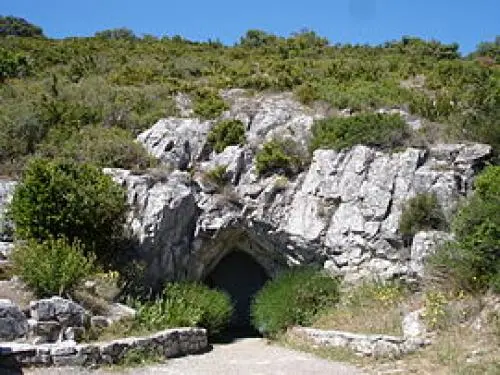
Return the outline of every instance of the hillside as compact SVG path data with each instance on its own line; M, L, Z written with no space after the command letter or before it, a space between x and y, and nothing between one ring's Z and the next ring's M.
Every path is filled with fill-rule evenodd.
M42 29L16 17L0 17L0 340L8 340L0 354L24 364L45 366L161 363L170 356L198 352L224 337L252 332L279 343L362 367L371 373L499 374L500 337L500 39L482 43L468 56L460 56L458 45L407 37L378 46L336 45L308 30L284 38L250 29L234 47L216 41L194 42L178 37L137 36L126 28L101 31L93 36L56 40L45 37Z
M63 156L95 162L101 166L145 168L152 163L132 141L136 135L162 118L179 114L173 98L178 93L187 94L193 100L195 117L216 118L228 107L219 94L221 89L240 88L254 92L269 91L274 92L293 91L296 97L305 104L323 108L330 116L348 108L350 113L371 111L384 107L402 108L426 120L411 140L419 145L438 142L477 141L492 144L497 151L500 146L500 76L498 43L482 43L475 54L465 58L461 57L456 44L449 45L407 37L375 47L352 45L335 45L311 31L305 31L283 38L255 30L249 30L236 46L225 46L216 41L192 42L179 36L160 38L149 36L137 37L128 29L106 30L88 38L69 38L58 40L44 38L40 28L4 17L1 21L0 56L0 174L16 176L30 155Z

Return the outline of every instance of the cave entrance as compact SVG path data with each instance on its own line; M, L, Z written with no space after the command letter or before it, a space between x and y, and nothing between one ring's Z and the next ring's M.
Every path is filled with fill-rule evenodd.
M231 298L235 308L229 328L234 332L247 333L255 333L251 328L250 308L253 297L263 286L269 278L266 271L252 256L245 252L241 251L233 251L223 257L213 270L209 274L205 279L205 282L209 287L219 289L227 293Z

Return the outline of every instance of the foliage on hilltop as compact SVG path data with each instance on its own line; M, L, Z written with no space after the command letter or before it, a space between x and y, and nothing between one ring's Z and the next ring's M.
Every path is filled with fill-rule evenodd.
M60 40L26 36L41 35L37 32L17 32L15 37L0 38L0 174L16 174L30 156L38 153L54 127L72 133L81 132L84 127L105 128L121 128L133 137L159 119L176 113L171 95L181 92L186 93L193 99L195 115L206 118L216 118L228 107L219 94L220 89L242 88L254 91L294 91L301 100L308 103L319 100L334 109L348 108L356 112L368 112L381 107L394 106L406 108L431 122L424 131L430 131L432 140L489 142L498 149L500 142L500 71L498 64L459 56L458 45L407 37L376 46L331 44L313 31L305 30L283 38L258 30L249 30L235 46L225 46L217 41L193 42L179 36L169 37L137 36L130 29L120 28L96 33L94 37L70 37ZM498 58L497 42L481 44L475 56L488 56L493 60Z

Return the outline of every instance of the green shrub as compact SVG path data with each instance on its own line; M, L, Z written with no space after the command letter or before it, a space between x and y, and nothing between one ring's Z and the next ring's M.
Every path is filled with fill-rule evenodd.
M149 155L142 145L135 141L130 132L119 128L106 128L90 126L91 127L85 127L79 131L68 134L68 130L63 128L55 128L50 131L45 141L40 147L39 153L46 157L71 159L81 163L90 163L100 167L107 167L131 169L143 169L154 166L154 159Z
M263 144L262 149L257 152L256 157L256 168L259 175L266 175L274 173L285 174L283 175L291 176L299 172L303 167L305 163L304 157L301 154L296 143L290 140L283 141L274 139Z
M410 130L402 118L398 115L391 115L367 113L359 115L347 117L334 117L327 119L317 121L313 124L312 131L313 136L311 142L311 150L321 149L334 149L338 150L351 147L357 144L362 144L387 149L403 146L410 135Z
M34 239L43 241L55 237L65 236L72 244L77 238L81 241L85 251L94 251L99 259L103 260L108 256L113 258L114 241L120 238L122 234L127 208L124 190L108 176L103 174L99 169L88 164L79 164L69 161L49 161L42 159L34 159L28 166L15 190L10 207L10 214L15 224L15 235L21 239Z
M224 186L227 182L226 174L227 168L227 166L223 165L219 165L206 172L206 176L208 179L210 181L221 187Z
M173 327L188 326L197 326L206 328L210 335L218 334L229 322L233 312L233 307L229 297L222 292L211 289L201 284L184 282L182 283L171 283L167 284L162 294L154 301L139 305L135 323L148 330L159 330Z
M13 53L10 51L0 47L0 83L2 83L8 78L12 78L25 76L29 74L31 69L29 60L26 56L18 53Z
M85 256L82 244L76 240L71 244L65 238L49 239L43 242L38 242L34 239L22 244L17 245L12 255L12 259L15 273L39 296L63 295L69 292L83 279L89 276L94 269L94 256L91 254Z
M245 141L245 126L241 121L233 119L227 119L218 122L210 131L207 138L208 142L214 150L218 153L222 152L227 146L234 145L242 145Z
M211 90L197 90L194 95L194 99L193 110L196 115L204 119L212 119L216 118L222 114L222 112L228 109L228 105L224 101L217 93Z
M436 196L434 193L422 193L415 196L407 201L400 218L399 232L406 238L412 238L417 232L425 230L445 230L447 227L447 222Z
M251 312L253 324L261 333L267 336L272 336L293 325L307 325L311 324L315 316L325 309L331 307L339 301L339 281L311 268L302 268L289 271L277 276L274 280L269 281L257 294L252 305Z
M500 292L500 199L500 166L489 166L475 180L475 193L459 211L452 223L452 228L455 235L455 241L449 243L439 249L429 262L432 272L453 283L456 288L474 291L481 290L490 287L496 291Z

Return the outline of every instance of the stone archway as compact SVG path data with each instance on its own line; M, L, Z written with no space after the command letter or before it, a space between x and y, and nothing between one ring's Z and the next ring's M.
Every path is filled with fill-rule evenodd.
M209 287L219 289L229 294L235 306L235 310L231 322L231 328L243 330L249 329L251 325L250 316L250 308L252 300L255 294L262 288L266 281L270 278L265 269L248 253L240 250L233 250L226 254L217 264L203 280Z

